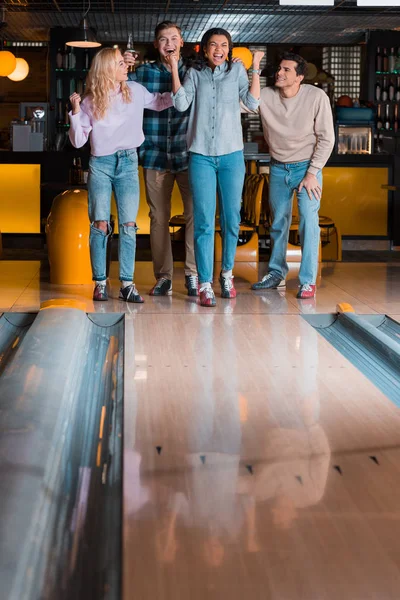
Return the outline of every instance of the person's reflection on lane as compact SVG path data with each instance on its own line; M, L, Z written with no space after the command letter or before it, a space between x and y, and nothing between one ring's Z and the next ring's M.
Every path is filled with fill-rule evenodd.
M232 573L241 573L250 569L256 579L266 585L267 577L276 574L274 565L296 548L283 532L293 531L302 513L320 502L324 494L330 462L330 446L320 419L320 379L318 375L318 336L305 322L301 322L299 331L294 332L273 319L269 320L268 343L274 345L274 358L280 374L275 385L255 385L250 376L244 377L240 368L241 353L244 347L232 316L213 314L199 320L193 345L198 357L197 365L191 374L193 388L196 392L177 403L184 415L176 413L174 422L175 440L166 429L162 453L158 455L145 436L138 433L136 470L126 485L135 488L131 509L132 547L139 545L144 556L160 565L163 575L171 585L183 568L190 570L190 580L201 590L211 598L219 598L229 588L230 598L240 598L241 589L232 587ZM153 413L152 427L162 432L166 415L158 410ZM271 558L272 572L266 570L264 561ZM221 378L229 364L229 378Z
M257 424L258 445L257 450L257 462L250 480L242 471L238 486L238 493L253 499L254 504L267 503L275 526L280 529L289 529L299 516L300 510L318 504L323 497L328 476L331 452L327 436L320 422L320 388L321 382L318 378L318 336L303 319L299 323L299 335L295 336L288 324L286 331L281 324L271 320L270 327L271 336L270 341L276 348L276 362L285 375L285 381L278 381L282 391L278 400L275 396L268 399L264 416ZM242 462L246 463L247 445L253 453L255 447L245 428L243 433ZM300 364L293 365L294 356L301 356ZM255 432L252 425L251 436Z

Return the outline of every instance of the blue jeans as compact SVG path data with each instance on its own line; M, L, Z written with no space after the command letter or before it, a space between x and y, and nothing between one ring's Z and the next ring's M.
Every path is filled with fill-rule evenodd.
M194 244L199 283L213 282L214 249L216 202L216 193L218 193L221 232L222 236L222 270L229 270L233 269L238 238L240 218L241 199L245 173L245 166L243 152L239 151L227 155L217 156L207 156L195 153L190 153L189 160L189 178L193 199L194 229Z
M296 163L277 163L271 162L269 182L269 201L273 219L272 226L270 232L272 243L272 250L268 271L284 280L289 269L286 260L286 254L292 215L292 209L293 195L307 172L310 162L303 161ZM320 201L313 197L311 201L304 187L301 192L297 194L299 217L299 234L302 251L302 258L299 273L300 284L315 284L317 275L320 233L318 212L320 207ZM317 178L322 189L322 172L318 171Z
M136 244L136 220L139 203L139 190L138 161L136 149L118 151L113 154L99 157L91 156L89 163L88 192L90 228L89 242L93 281L106 281L106 263L107 241L111 232L110 223L111 192L114 191L119 223L119 272L121 281L133 281ZM108 233L104 232L94 226L94 221L106 221L108 225ZM135 223L135 225L125 225L128 223Z

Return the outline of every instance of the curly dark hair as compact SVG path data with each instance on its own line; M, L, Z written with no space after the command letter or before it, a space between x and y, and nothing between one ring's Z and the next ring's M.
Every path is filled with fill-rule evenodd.
M198 70L202 70L206 67L208 62L205 54L204 49L207 45L211 37L215 35L221 35L226 37L228 41L229 47L228 59L227 64L227 70L230 71L232 66L232 54L233 44L231 36L229 32L221 28L213 28L205 32L200 42L199 59L191 65Z
M302 75L305 76L307 72L307 63L305 59L300 55L293 52L286 51L281 53L279 57L279 65L282 60L287 60L296 62L296 66L295 69L298 76Z

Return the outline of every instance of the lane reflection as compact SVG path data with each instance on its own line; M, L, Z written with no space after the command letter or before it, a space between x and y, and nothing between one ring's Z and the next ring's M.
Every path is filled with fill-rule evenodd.
M196 359L194 369L184 379L185 392L178 396L182 381L176 384L177 372L160 384L163 391L170 389L170 397L139 403L135 448L127 453L126 463L125 502L127 513L128 544L131 552L138 543L147 559L162 570L156 576L174 589L173 577L178 577L183 590L197 584L207 594L222 594L227 585L234 598L243 596L248 569L266 586L273 563L268 566L262 560L275 554L278 560L282 551L276 547L279 532L288 532L295 527L303 512L320 502L324 494L330 462L329 442L320 421L321 408L317 337L307 323L296 320L296 331L285 321L260 321L257 333L249 330L244 333L231 314L219 315L203 315L196 323L191 352ZM265 337L265 344L276 346L273 362L260 371L252 362L250 350L253 335ZM153 589L148 580L142 591L143 575L140 565L136 564L131 574L144 596ZM260 562L253 563L256 553L264 557ZM240 587L232 593L233 580ZM159 455L155 450L156 444L163 449ZM164 597L186 597L172 594Z

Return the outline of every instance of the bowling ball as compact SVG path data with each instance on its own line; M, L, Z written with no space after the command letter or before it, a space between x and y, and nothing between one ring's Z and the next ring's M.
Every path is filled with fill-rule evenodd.
M353 107L353 100L347 95L342 95L337 99L336 104L337 106L352 107Z
M239 58L243 63L247 71L250 67L251 67L253 59L252 53L248 48L244 47L234 47L232 53L232 57L235 58Z

